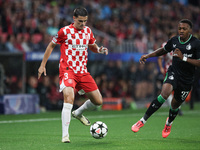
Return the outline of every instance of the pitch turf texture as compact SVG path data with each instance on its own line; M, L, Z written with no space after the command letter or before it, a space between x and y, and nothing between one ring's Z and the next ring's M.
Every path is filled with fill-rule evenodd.
M156 150L185 150L200 149L200 104L195 104L195 110L189 110L189 105L185 104L182 108L184 115L182 116L178 116L174 122L171 133L166 139L162 138L162 131L164 127L165 121L168 115L168 108L162 108L154 114L140 130L138 133L133 133L130 127L142 117L146 109L115 111L94 111L86 112L85 115L89 118L92 123L99 120L105 122L108 127L108 135L102 139L95 139L90 135L89 128L91 127L82 125L78 120L72 119L70 126L70 137L71 143L61 143L61 126L60 111L25 115L0 115L0 150L65 150L63 149L73 150L143 150L149 149Z

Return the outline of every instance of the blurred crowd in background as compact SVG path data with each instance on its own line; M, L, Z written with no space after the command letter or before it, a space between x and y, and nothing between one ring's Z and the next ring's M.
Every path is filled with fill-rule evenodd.
M147 63L147 65L141 65L133 61L129 62L123 62L120 60L116 61L94 62L89 62L88 66L88 70L94 78L98 86L101 93L104 98L108 97L123 98L127 106L123 107L129 107L129 104L134 101L143 100L149 99L157 94L154 92L159 92L161 85L160 79L157 79L158 74L158 70L156 64L152 62ZM57 71L57 74L52 73L52 70L47 70L47 76L43 76L39 81L36 75L31 75L27 77L26 89L26 93L31 94L40 94L40 105L45 107L48 109L56 109L61 108L63 102L63 98L62 93L59 92L59 76ZM5 94L18 94L22 93L22 80L14 75L10 75L12 76L7 76L4 89ZM75 91L76 95L75 96L75 102L78 106L83 102L82 99L85 100L86 97L79 95L77 90Z
M200 2L191 0L115 0L38 0L0 0L0 32L1 36L0 43L0 50L13 52L18 51L26 52L33 51L44 51L48 43L61 27L68 25L72 22L73 10L79 5L86 7L89 13L89 18L87 24L90 27L107 34L108 36L104 36L94 35L99 43L109 48L109 37L113 37L117 40L115 45L120 45L125 40L132 41L134 46L131 47L131 51L135 51L143 53L156 48L160 46L162 42L167 40L167 34L170 29L177 28L177 23L180 19L189 18L194 24L194 29L193 29L195 36L200 34L199 25L200 27ZM111 50L111 52L117 52L117 47ZM55 49L59 51L59 48Z
M9 52L13 53L20 52L24 53L31 52L44 52L48 44L61 27L68 25L72 22L73 10L80 5L86 7L89 13L87 25L92 28L98 45L102 45L109 48L110 53L124 52L117 49L125 42L132 43L130 52L146 53L160 47L163 42L167 40L167 34L170 29L176 29L178 21L184 18L190 19L194 23L193 34L199 38L200 34L200 2L191 0L103 0L0 0L0 52ZM105 97L125 97L127 103L141 99L147 99L158 94L161 86L163 77L160 77L159 71L155 62L150 62L146 65L140 65L136 62L132 61L128 62L119 61L93 62L89 61L88 68L95 80L104 98ZM43 78L38 81L36 74L32 74L26 73L26 93L40 93L41 105L49 109L54 109L59 108L62 104L62 94L58 92L59 88L59 76L55 73ZM21 93L22 85L22 80L19 76L8 75L5 81L5 94ZM114 39L115 43L113 48L109 42L110 39ZM76 93L76 100L82 98ZM59 51L59 46L55 47L54 51ZM198 79L198 85L200 84ZM81 101L75 101L78 103ZM57 72L59 71L54 68Z

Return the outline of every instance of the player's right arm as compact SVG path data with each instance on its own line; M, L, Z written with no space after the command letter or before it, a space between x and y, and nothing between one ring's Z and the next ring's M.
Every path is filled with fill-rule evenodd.
M158 49L154 51L151 53L144 55L141 56L140 61L139 59L140 64L145 64L147 58L160 56L165 54L168 52L163 48L158 48Z
M46 64L48 59L52 52L54 48L57 44L56 44L51 41L47 47L45 51L43 59L40 66L38 70L38 80L41 76L43 72L46 77Z

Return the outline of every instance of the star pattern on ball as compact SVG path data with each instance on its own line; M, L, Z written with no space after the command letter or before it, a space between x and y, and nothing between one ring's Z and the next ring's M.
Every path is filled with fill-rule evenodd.
M108 129L106 124L100 121L96 121L98 122L93 123L90 128L90 132L93 137L97 139L99 139L103 138L107 135Z

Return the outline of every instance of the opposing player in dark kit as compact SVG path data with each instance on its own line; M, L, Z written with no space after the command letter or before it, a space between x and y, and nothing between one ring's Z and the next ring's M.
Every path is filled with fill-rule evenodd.
M172 51L168 53L167 53L164 55L158 57L158 64L160 71L163 74L164 78L170 65L172 65L173 53L173 51ZM169 39L170 39L175 36L177 35L177 31L175 30L170 30L168 34ZM171 102L173 97L173 91L171 95L170 93L170 95L167 99L167 104L168 102L169 106L171 106ZM178 113L180 116L183 115L181 108L180 109L181 105L179 108L179 112ZM162 45L163 48L165 46L167 42L164 42ZM164 68L163 65L162 60L164 60Z
M173 91L174 91L174 96L172 100L171 105L169 112L169 116L166 121L165 126L162 132L163 138L166 138L170 134L173 121L177 115L179 110L179 106L184 102L192 87L192 84L194 80L195 67L200 67L200 42L197 38L192 35L192 29L193 25L191 21L187 19L184 19L178 22L178 31L179 35L171 38L163 48L160 48L153 52L149 54L141 56L140 63L145 64L146 59L153 57L160 56L172 51L173 51L173 59L172 64L169 68L166 75L162 88L161 93L157 98L153 100L143 117L136 123L131 128L133 132L138 132L141 127L143 127L149 117L155 112L159 109Z

